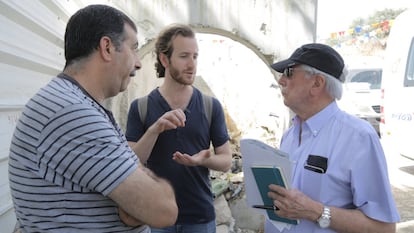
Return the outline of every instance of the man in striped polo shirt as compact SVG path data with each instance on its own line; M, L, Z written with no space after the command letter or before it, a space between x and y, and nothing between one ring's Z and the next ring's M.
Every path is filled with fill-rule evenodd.
M65 34L65 54L66 62L63 72L56 76L27 103L17 124L10 147L9 172L10 186L17 218L22 232L149 232L149 226L164 227L175 223L178 212L173 189L168 182L158 177L140 165L138 158L128 145L124 135L110 112L102 106L104 100L125 90L131 78L141 66L137 53L138 46L136 26L128 16L112 7L103 5L90 5L76 12L69 20Z

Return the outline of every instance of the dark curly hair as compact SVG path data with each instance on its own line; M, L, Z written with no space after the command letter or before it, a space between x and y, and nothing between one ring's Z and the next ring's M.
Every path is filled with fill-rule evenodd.
M169 59L173 52L173 47L172 43L175 38L179 35L186 37L195 38L195 33L192 28L186 25L178 24L173 24L162 30L156 40L155 45L155 51L157 59L155 66L158 78L165 77L165 69L160 60L160 54L165 54Z

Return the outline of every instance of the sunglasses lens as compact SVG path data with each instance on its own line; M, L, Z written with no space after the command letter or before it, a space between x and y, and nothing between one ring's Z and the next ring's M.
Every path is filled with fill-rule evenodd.
M291 77L293 72L293 68L289 67L285 69L283 73L284 76L287 77Z

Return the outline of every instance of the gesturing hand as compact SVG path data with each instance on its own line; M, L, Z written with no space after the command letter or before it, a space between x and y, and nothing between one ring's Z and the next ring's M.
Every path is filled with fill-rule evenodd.
M166 112L150 127L158 133L160 133L164 131L172 129L176 129L178 127L183 127L185 126L186 116L182 109L177 109Z
M203 150L198 153L191 156L187 154L184 154L178 151L173 154L173 160L183 165L190 166L199 166L203 165L204 161L210 158L211 154L209 149L205 149L207 150Z

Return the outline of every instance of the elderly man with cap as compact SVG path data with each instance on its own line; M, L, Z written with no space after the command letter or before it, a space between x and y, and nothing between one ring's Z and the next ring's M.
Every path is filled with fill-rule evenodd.
M341 99L342 91L342 83L347 72L342 58L333 48L322 44L313 43L301 46L288 59L275 63L271 67L281 74L278 80L284 100L284 104L296 114L292 121L292 125L283 136L280 148L289 154L294 163L290 190L276 185L270 185L269 197L273 198L273 203L277 207L276 214L282 217L299 220L299 223L282 232L396 232L396 223L400 219L391 190L387 170L385 155L378 137L375 131L369 123L339 109L335 99ZM279 232L277 223L267 220L265 224L265 232Z

